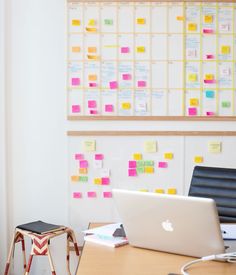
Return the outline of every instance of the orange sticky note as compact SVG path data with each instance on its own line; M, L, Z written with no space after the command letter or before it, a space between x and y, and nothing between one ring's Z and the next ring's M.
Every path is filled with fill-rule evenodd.
M87 58L90 60L99 60L99 56L95 55L87 55Z
M91 75L89 75L88 78L89 81L97 81L97 75L93 74Z
M184 20L184 16L178 16L175 18L179 21L183 21Z
M88 47L88 53L96 53L97 52L97 48L95 47Z
M81 23L80 20L76 19L72 19L72 26L80 26Z
M75 53L79 53L81 50L82 49L78 46L73 46L71 49L71 51Z
M87 168L79 168L79 173L82 174L87 174L88 172Z
M79 176L77 175L72 175L71 177L71 181L74 182L80 181L79 180Z

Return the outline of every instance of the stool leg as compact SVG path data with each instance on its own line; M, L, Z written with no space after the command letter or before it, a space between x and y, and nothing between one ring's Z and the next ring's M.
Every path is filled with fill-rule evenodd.
M4 275L8 275L10 270L10 266L13 252L15 245L15 232L14 232L11 243L10 248L10 250L8 256L7 262L5 268Z
M25 248L25 244L24 237L21 242L22 246L23 261L24 265L24 272L26 272L26 265L27 267L26 262L26 257Z
M54 266L51 255L49 247L48 248L48 253L47 253L49 261L50 266L52 274L52 275L56 275L55 269Z
M67 263L67 269L68 275L71 275L70 268L70 241L73 245L74 244L75 251L77 256L79 256L79 251L77 243L74 232L72 231L74 230L69 230L67 233L67 255L66 259Z
M27 267L25 273L25 275L28 275L30 271L31 266L33 258L33 254L30 254Z

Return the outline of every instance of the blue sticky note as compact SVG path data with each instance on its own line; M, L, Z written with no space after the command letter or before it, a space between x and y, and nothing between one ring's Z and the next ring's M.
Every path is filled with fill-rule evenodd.
M205 93L206 93L206 97L209 98L214 98L215 96L215 91L210 90L206 90Z

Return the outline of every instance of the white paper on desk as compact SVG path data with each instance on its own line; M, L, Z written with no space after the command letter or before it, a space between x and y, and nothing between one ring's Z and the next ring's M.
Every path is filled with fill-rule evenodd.
M111 237L113 236L113 234L117 228L120 228L121 224L122 223L112 223L114 224L110 224L94 228L86 230L83 231L84 234L88 235L95 234L100 236L104 236Z
M220 225L221 227L222 235L223 239L236 239L236 225L235 223L231 224L229 223L225 223Z

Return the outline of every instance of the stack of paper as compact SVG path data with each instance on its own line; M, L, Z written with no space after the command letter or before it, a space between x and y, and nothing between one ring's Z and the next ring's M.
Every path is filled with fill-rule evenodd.
M121 223L114 223L116 224L111 224L99 227L96 228L83 231L86 235L84 236L84 240L87 241L112 247L116 247L127 244L128 242L127 238L125 237L114 237L113 235L116 229L121 227Z

